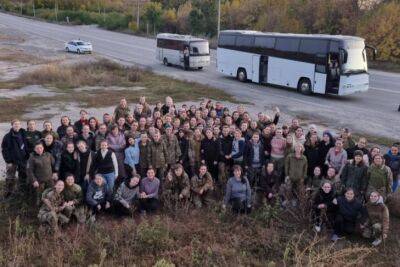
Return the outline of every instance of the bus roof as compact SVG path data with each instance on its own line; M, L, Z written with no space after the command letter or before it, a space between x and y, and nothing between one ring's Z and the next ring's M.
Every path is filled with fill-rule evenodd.
M190 42L191 41L208 41L208 40L196 37L189 35L185 35L166 33L159 33L161 34L157 34L157 39L162 39L177 40Z
M318 34L302 34L286 33L268 32L264 32L248 30L225 30L220 32L220 34L228 33L240 35L255 35L264 36L283 37L287 37L308 38L325 39L343 41L364 41L364 39L360 37L354 36L340 35Z

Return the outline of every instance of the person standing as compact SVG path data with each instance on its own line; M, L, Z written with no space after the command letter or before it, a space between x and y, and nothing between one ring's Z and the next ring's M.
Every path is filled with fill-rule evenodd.
M124 161L125 157L124 151L126 146L126 140L123 131L120 131L117 125L113 125L111 128L111 132L107 135L107 139L108 147L115 155L117 160L118 168L118 172L115 178L115 179L119 179L123 180L126 176L124 165Z
M157 178L158 178L162 181L163 181L166 169L167 148L166 147L164 142L162 141L161 136L159 131L158 131L154 133L153 140L149 145L148 161L149 167L147 168L152 169L156 172Z
M21 124L19 120L13 120L11 123L12 128L10 130L4 137L1 146L3 158L6 163L6 176L5 197L9 197L14 193L17 179L16 174L18 171L18 183L20 188L24 191L24 185L26 185L26 166L27 160L29 156L25 130L21 128Z
M251 186L252 187L256 186L259 182L261 175L262 168L265 162L265 154L264 147L260 139L260 136L258 132L255 132L251 138L251 140L247 141L244 151L244 157L245 167L247 171L247 177Z
M74 123L74 127L77 134L81 134L82 131L82 127L85 125L89 125L88 114L88 112L87 111L82 109L81 111L80 109L80 119Z
M166 163L168 166L167 168L169 169L174 165L179 162L181 156L181 152L178 140L176 136L173 132L173 129L171 125L167 124L164 128L165 128L165 134L163 138L163 142L165 143L166 151L167 149L166 158Z
M113 192L115 180L118 176L119 168L117 160L115 153L108 149L108 144L106 140L103 140L100 144L101 149L97 151L93 160L93 164L92 164L90 173L93 178L95 174L99 174L103 177L110 192Z
M26 138L27 142L27 149L28 155L33 152L35 144L41 139L41 132L37 130L35 120L28 120L27 123L27 129L25 133Z
M389 167L392 173L393 177L392 191L395 192L397 190L400 178L400 150L399 152L400 144L396 143L392 145L390 150L384 156L386 166Z
M44 152L44 145L40 142L35 145L33 154L32 152L27 163L27 177L30 184L32 185L36 192L37 202L38 205L41 195L45 189L50 188L54 186L54 182L57 177L54 166L55 165L55 161L52 155L48 152Z

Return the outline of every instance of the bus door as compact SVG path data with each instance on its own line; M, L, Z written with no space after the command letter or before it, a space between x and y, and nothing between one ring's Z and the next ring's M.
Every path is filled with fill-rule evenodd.
M259 82L263 84L269 83L268 82L267 76L268 72L268 56L263 55L260 57L259 74Z
M335 41L331 41L328 55L327 59L326 70L327 74L326 89L326 93L337 94L339 89L340 75L340 54L339 43Z
M253 55L252 58L252 76L251 78L252 82L258 83L259 82L259 78L260 60L260 56Z
M316 61L315 67L314 82L313 91L314 93L325 94L326 90L327 77L326 66L326 54L316 54L315 57Z

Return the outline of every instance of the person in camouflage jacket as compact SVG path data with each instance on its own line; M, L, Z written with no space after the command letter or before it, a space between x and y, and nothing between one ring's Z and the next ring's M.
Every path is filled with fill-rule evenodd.
M68 223L69 219L64 213L65 208L70 205L65 201L62 193L64 189L64 181L58 180L53 188L49 188L44 191L42 195L42 205L39 211L38 216L39 221L43 224L47 224L51 226L55 232L57 231L59 225L63 225Z
M163 191L162 195L164 202L172 204L177 202L181 200L184 201L189 199L190 195L190 182L189 178L187 174L184 170L182 164L175 164L168 173L165 180L163 184Z
M198 174L194 175L191 179L191 181L192 201L196 208L200 208L203 206L209 206L212 201L212 197L211 199L212 192L214 189L213 180L210 173L207 170L207 166L205 165L201 165L199 169Z
M179 160L181 156L181 152L179 143L177 137L173 133L173 128L169 125L168 124L165 128L165 134L163 140L165 144L165 146L167 150L166 159L166 164L167 162L169 168L173 165L179 162Z
M160 132L156 132L153 137L153 141L149 144L149 149L148 158L149 168L153 168L154 169L156 173L156 177L160 179L161 182L164 178L164 175L166 167L166 160L168 152L166 147L165 142L162 141L161 137Z
M77 219L78 223L84 223L86 218L84 205L83 204L83 190L79 185L75 183L75 179L72 174L68 174L65 179L65 187L63 191L64 200L69 204L64 210L65 215L69 218L73 216Z

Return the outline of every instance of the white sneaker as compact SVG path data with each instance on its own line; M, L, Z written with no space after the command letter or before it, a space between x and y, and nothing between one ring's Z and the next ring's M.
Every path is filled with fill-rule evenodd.
M379 239L375 239L372 243L372 245L376 247L377 246L379 246L382 242L382 240L378 238Z
M315 225L314 228L317 233L320 233L321 231L321 226L317 225Z

